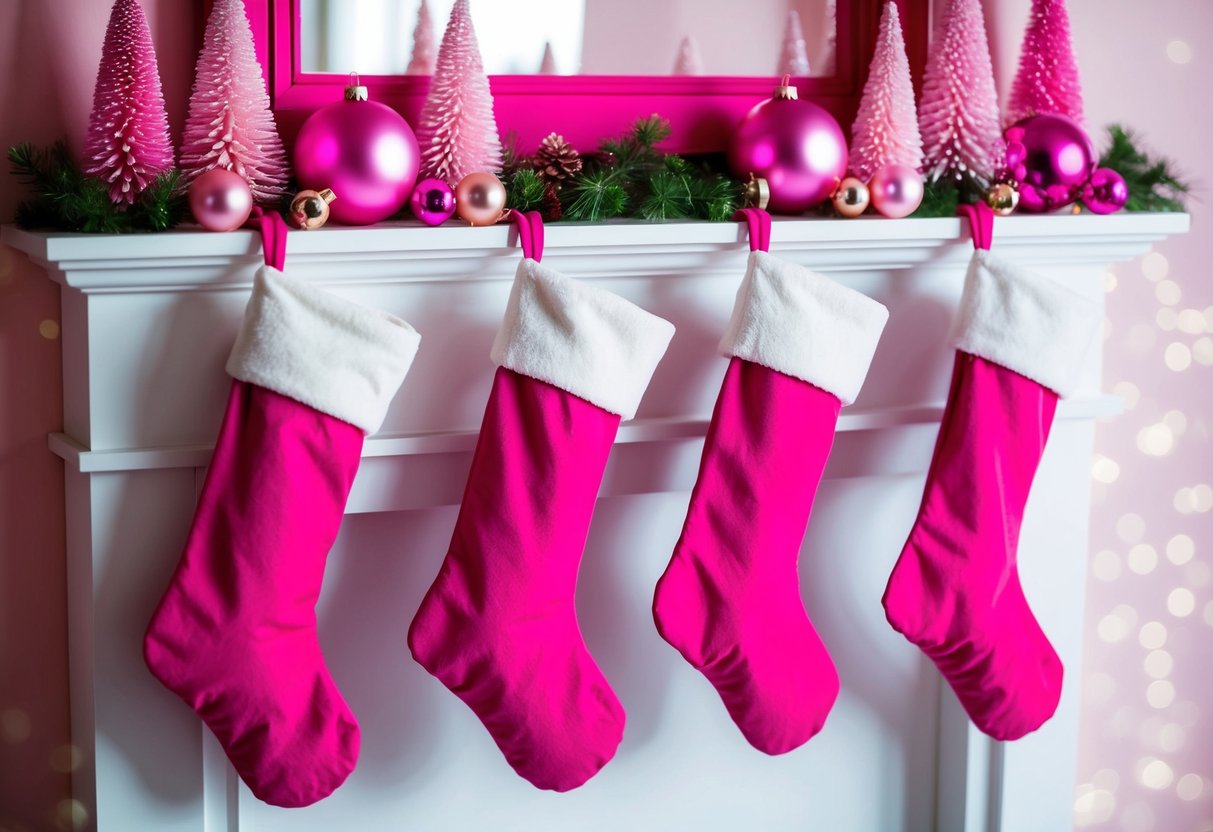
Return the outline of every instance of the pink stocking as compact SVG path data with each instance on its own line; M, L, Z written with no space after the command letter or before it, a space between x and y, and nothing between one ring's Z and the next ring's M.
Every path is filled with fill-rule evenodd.
M285 226L265 219L267 267L260 269L227 370L234 377L225 417L181 561L144 637L144 657L153 674L197 712L215 734L240 776L259 799L284 807L305 806L326 796L344 781L356 764L360 729L325 667L317 636L315 610L328 551L334 541L360 457L364 436L377 430L415 355L420 336L404 322L326 293L280 272L285 250Z
M630 419L672 335L673 326L614 295L578 283L537 262L541 254L541 228L536 218L521 222L526 259L519 266L503 324L491 352L498 365L450 549L408 632L413 657L476 712L514 770L539 788L565 791L581 785L611 759L621 739L625 712L584 645L575 614L574 597L577 574L601 477L621 417Z
M840 407L855 399L888 315L883 305L826 278L757 250L752 255L721 350L731 358L709 427L700 470L681 537L655 592L654 615L660 634L714 685L733 719L752 746L773 755L799 747L821 729L838 693L839 681L833 662L806 614L799 588L798 556L814 497L833 442ZM751 213L751 243L760 250L769 242L769 216Z
M890 624L931 657L979 729L1000 741L1016 739L1040 727L1055 711L1061 691L1062 665L1027 604L1018 578L1016 559L1020 526L1031 485L1050 431L1058 397L1072 389L1099 320L1096 304L1051 280L1003 261L987 251L992 234L992 214L973 208L974 239L978 247L969 270L956 331L958 346L952 383L918 517L889 580L883 602Z

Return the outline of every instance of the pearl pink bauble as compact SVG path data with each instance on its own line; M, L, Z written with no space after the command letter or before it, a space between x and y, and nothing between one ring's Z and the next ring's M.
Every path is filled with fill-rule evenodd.
M340 197L330 207L332 221L348 225L368 225L385 219L401 209L410 195L419 170L419 149L413 131L401 116L389 107L374 101L348 99L321 107L306 120L297 137L294 154L295 173L301 187L318 191L328 187Z
M457 185L455 191L456 213L472 226L492 225L500 220L505 208L507 195L504 186L495 175L485 172L477 172L466 175Z
M1026 149L1020 186L1020 209L1029 212L1044 212L1064 208L1078 199L1095 166L1095 152L1090 139L1081 126L1068 117L1055 114L1042 114L1025 119L1008 130L1008 134L1016 136Z
M848 177L840 182L837 190L832 199L835 210L839 215L845 218L857 218L865 212L870 203L870 190L862 181L855 177Z
M411 211L417 219L429 226L439 226L454 214L456 203L454 191L445 181L435 178L427 178L416 184L410 199Z
M1117 172L1108 168L1100 168L1095 170L1083 188L1082 201L1091 212L1097 214L1110 214L1124 208L1129 198L1129 189L1123 177Z
M777 96L757 104L742 120L734 135L729 152L729 164L733 173L744 180L751 174L768 180L770 193L768 208L772 213L797 214L822 203L831 197L839 181L846 176L848 153L846 138L837 121L825 110L812 102Z
M890 218L903 218L913 213L921 204L924 194L924 184L922 175L912 168L901 165L888 165L878 170L868 183L872 207L883 216Z
M231 231L240 227L247 221L253 206L252 193L245 178L227 169L216 168L200 175L188 188L188 200L194 219L208 231Z

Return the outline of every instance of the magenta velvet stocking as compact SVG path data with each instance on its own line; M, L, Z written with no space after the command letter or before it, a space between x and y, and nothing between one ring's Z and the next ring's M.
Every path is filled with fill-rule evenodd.
M731 358L709 426L699 473L681 536L655 592L653 611L659 633L713 684L745 738L759 750L776 755L799 747L821 729L840 689L836 669L806 613L800 592L798 557L812 505L830 451L841 406L853 400L863 380L888 314L882 305L824 277L758 250L752 255L721 350ZM769 217L749 212L752 244L760 250L769 239Z
M993 234L993 215L981 204L968 208L977 250L969 269L954 336L958 348L952 382L918 517L888 582L883 602L889 622L933 660L978 728L998 740L1014 740L1038 728L1055 712L1061 692L1063 666L1031 611L1018 579L1017 554L1020 528L1030 488L1047 441L1059 396L1073 390L1099 323L1098 305L1055 281L1000 259L987 250Z
M630 419L673 332L672 326L616 296L578 283L528 258L519 266L505 319L492 351L497 370L449 551L410 628L407 641L415 659L475 711L516 772L539 788L565 791L581 785L611 759L621 739L626 715L586 647L576 619L574 600L577 574L600 481L621 417ZM541 256L543 237L522 224L524 252Z
M306 806L326 796L347 778L359 756L359 727L325 667L317 635L315 611L328 551L335 539L360 458L364 435L376 431L416 352L419 336L403 321L322 292L267 266L259 272L227 370L234 378L225 416L181 560L144 636L144 656L152 673L199 714L216 736L238 773L259 799L284 807ZM280 265L286 237L274 242L266 234L267 255L276 248Z

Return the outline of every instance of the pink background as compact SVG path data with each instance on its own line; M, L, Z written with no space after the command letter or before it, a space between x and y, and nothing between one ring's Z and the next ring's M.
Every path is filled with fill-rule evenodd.
M1193 201L1193 233L1168 241L1152 255L1109 271L1105 387L1126 399L1126 414L1101 427L1092 471L1095 502L1080 762L1075 791L1075 826L1080 829L1132 832L1205 832L1213 828L1213 701L1208 692L1213 658L1213 466L1208 405L1213 358L1213 285L1206 281L1211 221L1207 206ZM0 832L73 827L83 809L70 801L68 777L75 757L68 738L62 465L46 449L45 434L61 428L58 289L23 257L0 247L0 449ZM1146 13L1139 0L1075 0L1070 7L1090 126L1122 121L1139 129L1154 148L1182 161L1185 172L1199 184L1213 179L1207 140L1213 121L1205 101L1213 51L1213 4L1179 0L1154 0ZM0 144L47 143L66 134L77 151L82 142L109 4L100 0L6 0L0 7ZM192 6L179 0L143 0L156 42L171 122L179 133L188 94L195 36ZM1004 96L1013 72L1029 0L986 2L996 72ZM20 196L11 177L0 178L0 218L9 219Z

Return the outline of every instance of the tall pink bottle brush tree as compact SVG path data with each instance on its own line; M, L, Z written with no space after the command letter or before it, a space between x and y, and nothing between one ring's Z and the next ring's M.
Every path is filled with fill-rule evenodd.
M138 0L116 0L112 8L102 50L85 148L85 172L108 183L109 197L116 204L131 204L156 177L173 167L173 151L159 72L149 27Z
M417 20L413 32L413 45L410 60L406 70L406 74L413 75L429 75L434 72L435 60L435 44L432 18L427 0L421 0L418 10Z
M947 178L965 180L984 188L1004 161L1005 147L1001 134L999 112L988 43L980 0L948 0L927 64L919 112L924 155L924 174L932 181Z
M918 170L922 165L922 146L909 64L897 4L890 1L885 5L874 52L858 113L853 126L850 163L853 173L865 182L879 169L892 164L901 165Z
M416 132L421 154L422 176L441 179L453 187L467 174L480 171L499 172L502 166L502 148L493 111L493 102L471 17L468 0L456 0L440 46L429 91L419 116Z
M228 169L245 178L256 202L274 203L283 196L289 176L289 167L284 147L274 119L261 67L256 57L253 38L242 0L216 0L205 29L203 46L197 61L181 153L181 164L187 183L214 167Z
M1068 116L1081 124L1083 120L1083 102L1078 66L1073 50L1069 20L1065 0L1033 0L1029 22L1024 37L1018 70L1013 84L1007 116L1008 125L1037 114L1046 113Z

